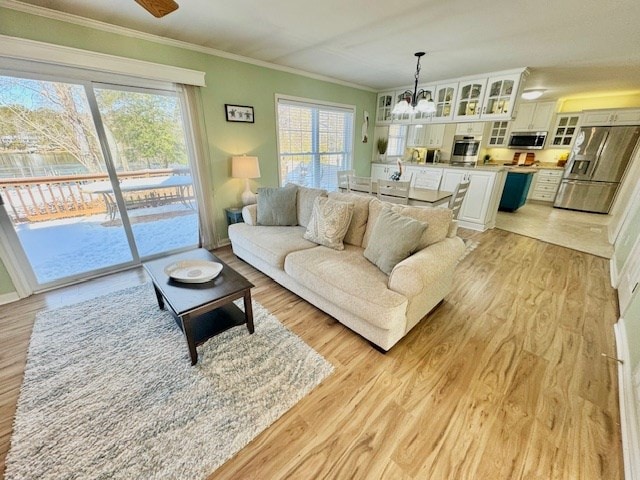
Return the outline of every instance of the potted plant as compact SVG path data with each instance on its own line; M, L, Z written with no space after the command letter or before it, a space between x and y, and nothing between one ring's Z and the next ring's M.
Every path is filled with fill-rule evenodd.
M379 155L379 160L382 161L384 160L384 156L387 150L388 144L388 139L386 138L379 138L377 141L377 148Z

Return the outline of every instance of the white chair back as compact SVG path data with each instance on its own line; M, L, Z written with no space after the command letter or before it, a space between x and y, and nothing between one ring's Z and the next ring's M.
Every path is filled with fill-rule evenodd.
M348 192L356 192L372 194L372 182L371 177L363 177L352 175L348 176Z
M348 190L349 186L348 185L348 180L349 176L354 175L355 175L355 170L343 170L341 171L337 171L337 185L338 189L343 189Z
M410 186L410 181L397 181L377 180L377 196L379 200L400 204L407 205L408 201Z
M457 220L462 203L467 192L470 184L470 179L467 173L461 181L456 187L449 202L449 207L453 212L453 218Z

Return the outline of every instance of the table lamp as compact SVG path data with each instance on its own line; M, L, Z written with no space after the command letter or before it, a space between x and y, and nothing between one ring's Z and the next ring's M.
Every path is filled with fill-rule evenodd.
M249 179L260 177L260 169L258 159L256 156L236 156L232 157L232 178L245 178L245 188L241 196L243 205L248 205L256 203L256 195L250 190Z

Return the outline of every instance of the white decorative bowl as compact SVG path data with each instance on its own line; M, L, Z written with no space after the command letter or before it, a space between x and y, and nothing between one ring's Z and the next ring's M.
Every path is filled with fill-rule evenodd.
M184 283L204 283L210 281L220 274L223 268L222 264L216 262L200 260L183 260L168 265L164 270L169 277L177 281Z

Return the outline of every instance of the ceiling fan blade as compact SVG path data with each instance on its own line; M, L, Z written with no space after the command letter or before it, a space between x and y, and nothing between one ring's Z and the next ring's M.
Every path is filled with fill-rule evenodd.
M134 0L153 15L158 18L160 18L178 9L179 5L175 1L171 0Z

